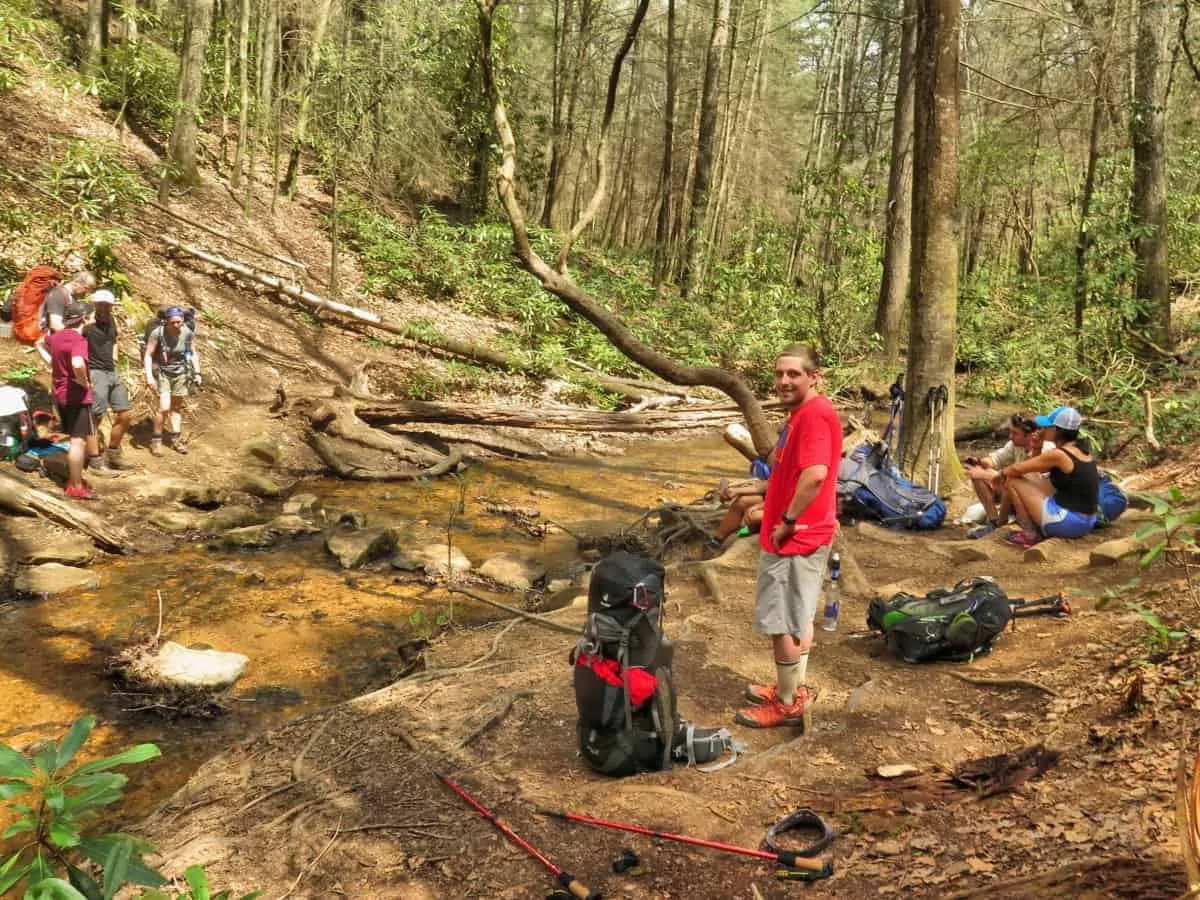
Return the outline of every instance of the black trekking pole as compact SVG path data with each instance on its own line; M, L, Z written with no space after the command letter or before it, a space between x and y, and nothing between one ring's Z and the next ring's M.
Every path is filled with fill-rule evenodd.
M812 810L800 810L775 825L768 833L768 850L760 850L617 822L564 811L539 810L542 815L560 820L627 832L766 860L777 863L782 867L775 872L778 878L814 881L830 877L833 872L832 863L813 858L833 840L833 831ZM773 837L780 832L805 825L820 828L823 835L814 845L803 851L781 850L774 846Z
M588 888L541 853L532 845L523 839L502 819L489 810L447 776L437 773L433 774L482 816L490 821L502 833L556 876L557 880L570 895L581 900L602 900L601 895L592 893Z

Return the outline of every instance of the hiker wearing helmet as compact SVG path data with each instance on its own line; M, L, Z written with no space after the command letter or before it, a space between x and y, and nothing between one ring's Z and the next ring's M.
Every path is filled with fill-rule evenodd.
M62 427L69 436L68 463L68 478L64 493L74 499L88 500L96 498L93 492L83 481L86 442L94 430L91 407L93 398L88 365L88 344L81 331L88 311L82 303L73 300L63 311L62 328L48 337L46 342L51 361L53 393Z
M119 352L117 344L118 326L113 314L115 298L110 290L96 290L91 297L95 318L83 328L89 351L89 368L94 397L92 411L94 423L98 426L107 412L111 412L112 422L106 454L100 455L98 435L96 427L88 441L89 468L98 472L106 468L116 470L133 468L124 457L121 444L131 422L131 405L127 389L116 370Z
M173 305L164 311L162 324L152 330L146 342L144 365L147 386L158 392L160 401L154 420L151 447L152 454L160 457L163 453L163 429L169 418L169 430L167 434L170 445L178 452L187 454L187 447L181 436L182 408L192 383L199 386L201 379L199 356L193 347L194 332L185 322L184 310Z
M1096 526L1100 476L1096 461L1088 454L1086 442L1078 436L1083 416L1071 406L1060 406L1046 416L1039 416L1034 421L1044 431L1046 440L1055 442L1055 448L1005 468L1001 471L1006 496L1021 527L1004 539L1018 547L1029 547L1048 537L1072 539L1084 536ZM1032 473L1047 473L1049 478L1035 479L1024 477Z
M753 629L770 637L777 683L750 685L745 695L756 705L738 711L736 722L755 728L803 725L813 699L806 683L808 657L813 638L813 624L836 529L836 476L842 449L842 425L830 401L818 391L819 357L811 347L794 343L781 352L775 364L775 390L790 414L775 452L775 461L767 483L759 542L761 548Z

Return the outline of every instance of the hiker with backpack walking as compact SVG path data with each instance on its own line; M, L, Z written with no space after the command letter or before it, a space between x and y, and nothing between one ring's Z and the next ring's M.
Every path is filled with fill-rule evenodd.
M96 288L96 277L88 271L79 271L64 282L60 283L58 273L50 267L40 266L34 268L14 292L12 303L13 335L20 341L33 344L48 365L51 361L50 353L45 343L47 337L63 328L65 311L69 304L81 298Z
M1074 539L1088 534L1096 526L1100 478L1097 462L1089 455L1086 441L1078 436L1083 417L1074 407L1060 406L1046 416L1039 416L1034 421L1045 433L1046 439L1054 442L1056 448L1003 468L1004 489L1020 527L1004 539L1017 547L1030 547L1047 537ZM1033 473L1046 473L1048 478L1025 478Z
M117 343L118 326L113 314L115 298L110 290L97 290L91 296L95 318L83 329L89 350L89 369L94 397L92 411L94 422L98 427L106 412L112 412L112 423L106 452L101 456L98 437L98 428L94 428L88 442L88 461L90 469L98 471L105 469L119 470L132 468L132 464L125 460L121 444L131 422L131 404L127 389L116 370L119 353Z
M164 437L163 428L168 423L167 441L178 453L187 454L187 447L181 435L183 401L190 393L191 385L201 385L200 362L198 352L193 348L194 330L185 323L185 312L179 307L173 306L164 310L162 323L153 329L146 341L144 367L147 386L159 394L159 404L153 423L151 453L157 457L163 454Z
M1005 494L1000 472L1004 468L1056 447L1053 442L1046 442L1041 429L1032 417L1021 413L1014 413L1010 418L1008 440L1004 446L979 459L966 458L966 472L971 481L976 494L986 513L986 521L967 531L967 538L974 539L984 537L1008 521L1012 511Z
M50 335L46 341L51 363L53 392L62 427L69 436L68 463L68 476L65 492L69 498L84 500L95 499L95 494L85 483L83 478L86 444L94 429L92 414L93 396L88 364L88 342L81 332L88 311L80 301L74 301L64 308L61 319L63 327Z
M830 400L819 392L820 360L814 348L794 343L781 352L775 363L775 391L790 415L775 454L775 463L767 483L760 536L760 554L753 628L770 637L776 673L776 684L750 684L745 696L755 705L738 711L735 721L749 727L803 726L813 699L805 681L815 618L836 527L836 477L842 450L842 425Z

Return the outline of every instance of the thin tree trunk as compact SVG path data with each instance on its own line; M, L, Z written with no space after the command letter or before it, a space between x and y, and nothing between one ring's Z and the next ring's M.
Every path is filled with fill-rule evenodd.
M236 190L240 187L242 168L246 151L247 133L249 122L250 92L249 83L249 41L251 0L241 0L238 36L239 119L236 149L230 180L231 187Z
M678 51L676 37L676 0L667 0L666 72L663 144L663 150L659 181L659 204L655 234L655 245L653 269L653 284L660 291L665 281L670 255L670 224L672 219L674 136L677 98L678 70Z
M95 76L100 72L105 39L103 32L105 17L104 8L108 0L88 0L87 9L86 30L82 68L82 73L86 76Z
M300 75L301 95L292 136L292 143L282 190L290 199L295 194L301 154L307 142L308 122L311 112L312 101L321 62L321 54L332 7L334 0L319 0L316 17L311 34L308 51L305 55Z
M553 51L552 74L551 153L547 176L547 186L540 221L542 227L553 228L553 211L561 190L561 181L565 164L566 142L564 111L568 84L572 79L567 69L567 59L574 4L572 0L555 0L554 11L556 32Z
M1173 346L1167 246L1165 117L1168 58L1166 52L1170 8L1166 0L1139 0L1137 44L1134 66L1134 114L1131 118L1133 153L1132 223L1140 232L1134 242L1138 264L1136 291L1139 307L1134 323L1145 336L1163 349Z
M213 0L189 0L186 12L176 115L168 144L168 159L171 165L171 180L183 185L199 184L200 176L196 161L199 110L203 86L203 65L212 22ZM160 201L166 203L166 177L160 191Z
M875 331L882 339L884 361L892 365L899 357L903 316L908 295L911 258L912 160L916 9L915 0L903 0L900 48L891 141L892 147L885 218L885 238L883 269L875 320Z
M912 293L906 379L907 405L902 457L910 461L913 472L920 472L934 444L938 444L944 469L943 485L952 486L962 477L953 444L955 396L954 370L958 276L958 90L961 5L958 0L916 0L917 24L914 112ZM946 391L942 432L933 430L927 399L932 391Z
M703 287L708 252L707 239L709 206L720 90L720 78L727 41L730 10L730 0L714 0L713 25L706 62L700 107L700 123L697 135L696 158L696 169L691 192L691 207L687 238L686 264L681 280L681 293L689 297Z

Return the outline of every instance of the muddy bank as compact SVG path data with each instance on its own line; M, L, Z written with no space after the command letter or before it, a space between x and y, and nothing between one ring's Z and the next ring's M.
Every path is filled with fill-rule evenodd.
M946 664L915 668L884 655L861 626L866 600L848 596L839 633L819 633L809 679L821 690L810 735L740 730L752 751L734 766L708 776L687 768L612 782L586 771L575 753L573 696L565 656L573 641L522 621L494 624L434 645L429 671L241 744L211 761L143 826L173 868L204 861L224 885L303 897L542 897L552 885L535 863L516 851L434 779L432 771L448 771L562 864L609 897L793 897L795 890L752 861L557 824L534 815L538 807L565 808L754 847L769 824L801 805L823 809L841 832L832 852L836 875L806 891L813 896L863 898L891 892L932 899L1097 857L1138 857L1183 892L1171 814L1174 739L1151 732L1152 749L1134 754L1095 747L1090 726L1120 705L1120 687L1098 674L1136 636L1140 623L1122 611L1081 609L1072 619L1025 621L968 672L972 677L1010 681L1009 687L965 684ZM668 582L668 630L678 642L676 684L682 713L703 725L730 723L746 682L770 677L769 655L747 627L753 586L754 544L746 542L712 570L725 601L717 605L699 581L676 570ZM956 534L906 535L907 542L881 543L870 529L850 529L847 542L875 584L922 590L972 574L995 574L1013 596L1040 596L1065 586L1102 588L1114 575L1088 567L1088 552L1101 536L1084 539L1050 562L1024 563L1015 549L989 541L973 563L955 562ZM969 794L896 794L865 782L864 773L886 763L912 763L924 772L1046 741L1061 752L1059 765L1018 791L978 802ZM616 877L608 866L626 845L635 848L647 867L638 878ZM578 626L583 611L577 605L553 614L557 621ZM1115 881L1086 896L1130 896ZM1058 896L1070 896L1078 882L1062 876ZM1130 784L1140 785L1138 806L1126 803ZM1036 682L1043 690L1021 688L1019 680Z

